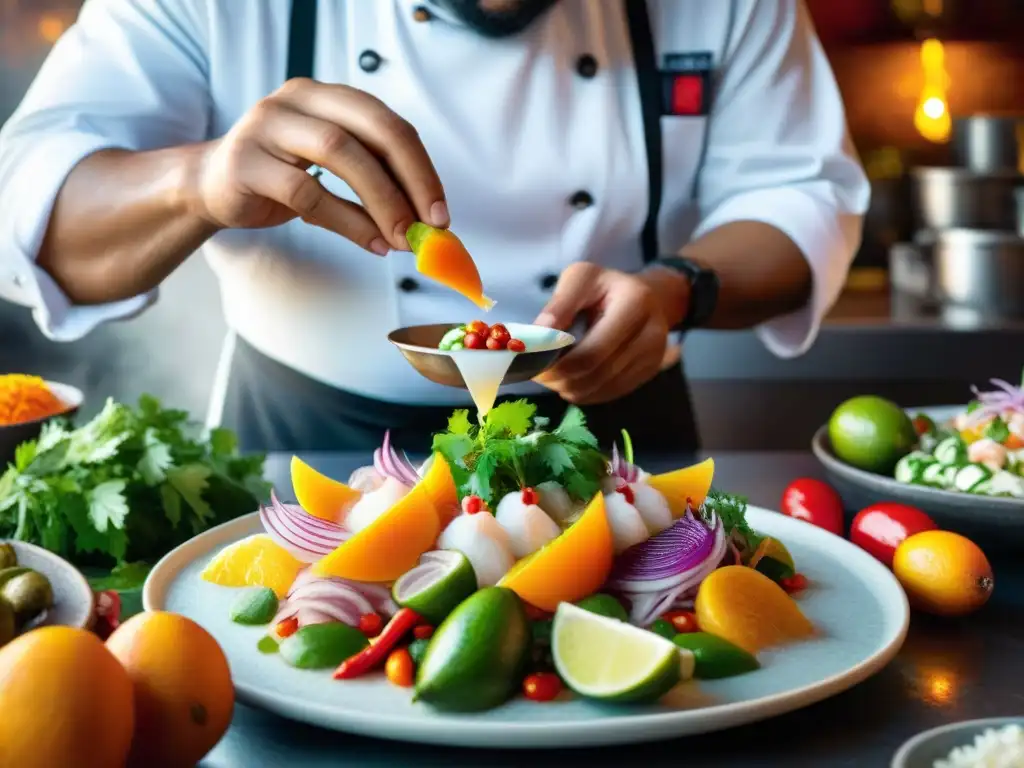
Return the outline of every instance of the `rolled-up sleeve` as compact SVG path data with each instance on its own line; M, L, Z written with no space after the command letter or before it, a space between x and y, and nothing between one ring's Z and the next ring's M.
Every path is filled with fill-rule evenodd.
M838 298L851 262L860 244L862 219L869 202L870 188L848 134L840 92L802 0L739 0L709 124L706 153L698 188L702 218L694 237L728 223L743 220L764 222L784 232L799 248L809 263L813 278L812 298L804 308L761 325L755 330L770 351L783 358L803 354L813 343L822 319Z
M156 299L156 292L105 305L74 306L49 275L34 263L44 238L56 198L68 175L82 159L102 149L148 150L203 140L209 121L209 94L205 36L206 20L203 0L87 0L77 21L55 45L18 109L0 132L0 298L31 307L42 332L54 340L69 341L80 338L102 323L137 315Z

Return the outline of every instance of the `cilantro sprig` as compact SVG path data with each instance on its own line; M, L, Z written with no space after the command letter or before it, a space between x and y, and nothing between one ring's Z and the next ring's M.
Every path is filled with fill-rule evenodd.
M560 483L571 497L586 502L600 489L601 480L607 473L605 456L599 452L597 438L587 429L584 413L575 407L570 407L557 427L550 431L546 430L547 420L536 416L536 406L525 400L518 400L495 406L480 425L472 424L467 410L456 410L449 419L447 431L434 436L433 450L441 453L451 466L461 497L472 494L492 505L508 493L552 480Z
M145 394L134 408L109 399L100 414L79 428L59 419L46 424L38 439L18 446L14 462L0 478L0 538L10 538L37 543L79 565L106 568L117 566L118 583L140 581L145 576L145 563L151 563L178 544L208 528L256 509L270 491L263 479L263 455L240 456L235 435L226 429L215 429L203 437L184 411L163 408L157 399Z
M764 537L753 530L746 521L747 500L744 496L735 495L712 489L705 500L703 507L705 516L709 516L712 511L721 519L725 532L744 556L748 555L756 549Z

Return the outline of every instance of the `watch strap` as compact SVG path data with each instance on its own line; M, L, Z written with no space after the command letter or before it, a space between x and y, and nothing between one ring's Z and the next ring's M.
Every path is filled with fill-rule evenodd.
M690 284L690 298L686 314L680 323L673 330L684 331L703 326L709 321L717 306L719 287L719 279L717 273L686 257L665 257L655 261L654 265L670 269L684 276Z

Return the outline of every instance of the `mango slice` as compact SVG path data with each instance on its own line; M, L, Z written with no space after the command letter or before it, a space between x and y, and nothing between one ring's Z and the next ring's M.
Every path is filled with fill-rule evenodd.
M416 221L407 229L406 238L416 258L416 269L423 275L463 295L483 310L488 311L493 307L495 302L484 294L480 275L474 261L458 237L449 230L438 229Z

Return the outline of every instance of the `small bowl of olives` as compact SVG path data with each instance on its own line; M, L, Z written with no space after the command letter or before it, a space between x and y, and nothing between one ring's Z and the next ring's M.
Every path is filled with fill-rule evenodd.
M88 628L94 620L94 595L88 583L78 570L58 556L40 547L20 541L0 541L0 647L22 633L44 625L62 625Z

